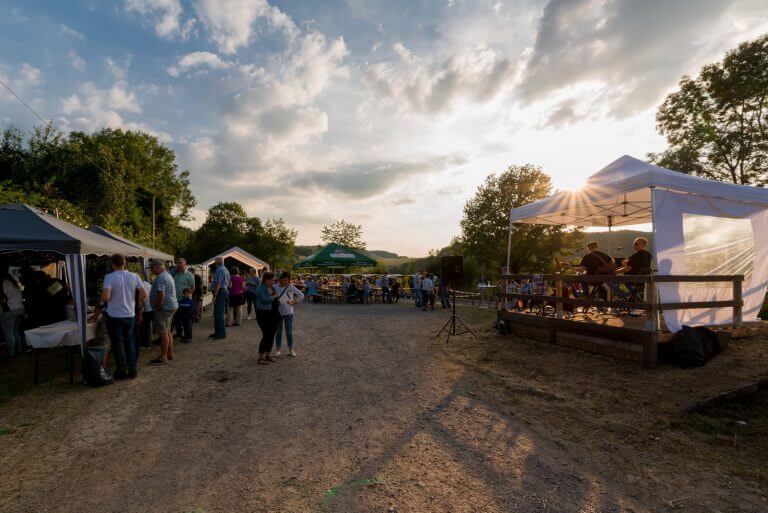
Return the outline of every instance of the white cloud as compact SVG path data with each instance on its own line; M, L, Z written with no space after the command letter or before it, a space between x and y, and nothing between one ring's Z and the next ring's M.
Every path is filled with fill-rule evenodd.
M252 39L256 32L256 24L263 21L269 29L279 31L291 37L298 35L299 31L292 19L281 10L271 5L265 0L196 0L194 3L196 11L202 23L208 31L210 38L223 53L234 53L239 48L247 45Z
M60 34L66 36L73 37L81 40L85 40L85 36L81 33L74 29L64 24L60 24Z
M205 51L199 51L190 53L179 58L176 65L168 68L169 74L176 77L180 74L194 69L207 68L217 70L222 70L231 67L232 63L223 60L217 55L213 53Z
M22 63L18 72L18 79L14 81L22 89L30 88L39 85L43 82L41 70L26 63Z
M182 8L179 0L126 0L126 10L129 12L136 12L143 16L152 18L154 27L157 34L162 37L169 38L178 33L180 28L180 18L182 14Z
M385 61L370 65L367 69L364 78L364 83L379 96L393 100L400 108L423 113L437 113L449 111L460 102L482 104L494 98L511 85L515 68L512 62L501 52L482 44L452 54L446 58L422 60L398 42L393 48L399 59L395 61Z
M684 73L696 72L701 63L718 58L723 49L749 37L743 30L736 30L728 18L730 12L753 3L749 0L722 1L718 0L680 0L673 2L662 0L648 0L641 2L630 0L550 0L544 9L534 47L516 94L524 102L536 101L561 91L567 92L576 86L586 84L600 89L595 93L611 106L614 116L627 116L656 104L670 86L674 85Z
M79 71L84 71L85 67L85 62L74 50L70 50L67 55L73 68Z
M78 92L62 99L61 104L61 112L64 116L60 120L63 130L82 130L91 131L103 128L121 128L127 130L144 132L156 137L163 143L169 143L174 140L169 133L157 129L142 121L133 121L127 120L123 117L142 113L141 107L134 93L128 89L128 85L124 82L119 82L108 88L100 88L92 82L86 82L80 86Z
M115 80L120 81L124 79L127 71L130 66L132 62L133 58L132 54L128 54L123 64L119 64L114 58L108 57L104 59L104 64L107 70L112 76Z

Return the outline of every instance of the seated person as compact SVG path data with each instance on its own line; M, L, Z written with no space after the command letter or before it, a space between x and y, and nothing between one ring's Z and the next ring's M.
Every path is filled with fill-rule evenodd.
M587 275L610 275L615 273L615 266L612 258L605 253L599 250L599 244L595 241L590 241L587 245L587 252L577 265L567 264L572 268ZM606 299L606 293L601 283L593 283L592 293L596 292L602 299ZM579 284L589 297L590 283Z
M631 275L643 275L651 273L652 263L652 255L646 249L648 242L646 238L640 237L633 242L635 253L628 258L624 260L622 267L616 270L616 274ZM629 294L620 288L617 283L606 283L611 290L619 297L625 299L629 297ZM635 291L637 284L626 283L627 287L631 293Z

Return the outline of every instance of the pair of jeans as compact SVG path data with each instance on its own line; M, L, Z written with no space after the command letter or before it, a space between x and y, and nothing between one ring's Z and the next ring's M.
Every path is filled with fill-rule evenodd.
M194 316L190 315L186 318L178 318L179 332L182 340L191 340L193 333L193 317Z
M7 353L9 357L13 357L22 352L21 322L26 310L22 308L15 309L0 313L0 322L6 346Z
M226 337L226 313L229 295L228 289L221 287L214 300L214 334L218 337Z
M277 350L281 349L282 342L283 324L285 329L287 344L289 350L293 348L293 326L294 314L281 316L278 320L275 342Z
M250 316L253 310L254 314L256 309L256 304L257 298L256 293L245 291L245 300L247 307L247 315Z
M144 347L151 347L152 338L152 323L154 315L154 311L145 311L142 315L142 319L139 325L139 344Z
M434 311L435 300L435 296L434 291L430 291L422 290L422 307L425 311L429 305Z
M108 334L111 341L111 348L116 367L116 374L124 374L130 371L137 372L137 351L134 334L135 322L135 317L118 318L107 315L106 324Z
M450 308L451 306L449 294L447 287L441 287L440 290L441 303L443 308Z
M259 354L271 353L277 327L278 319L278 314L276 314L271 310L256 309L256 316L257 322L262 332L262 337L259 346Z
M414 303L416 307L418 307L422 305L422 290L420 289L414 289L413 291Z
M612 293L622 299L627 299L629 296L629 294L620 288L618 283L605 281L605 285L611 289Z

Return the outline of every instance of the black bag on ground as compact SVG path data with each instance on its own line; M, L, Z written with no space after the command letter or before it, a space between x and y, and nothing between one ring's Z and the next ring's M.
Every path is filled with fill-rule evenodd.
M114 381L112 375L104 369L105 346L92 346L86 348L83 360L82 370L85 383L89 386L98 387L110 384Z
M717 334L711 330L703 327L697 327L683 326L681 330L667 343L659 346L667 346L660 355L661 359L669 361L684 368L697 367L702 366L722 350Z

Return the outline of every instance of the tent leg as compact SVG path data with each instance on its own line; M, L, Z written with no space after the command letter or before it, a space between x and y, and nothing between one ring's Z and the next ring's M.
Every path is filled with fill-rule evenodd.
M510 261L511 251L512 235L511 231L512 225L510 222L508 230L508 241L507 252L506 267L505 271L508 275L510 272Z

